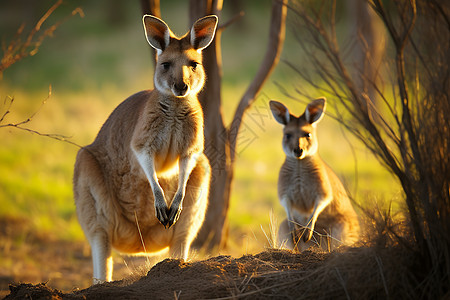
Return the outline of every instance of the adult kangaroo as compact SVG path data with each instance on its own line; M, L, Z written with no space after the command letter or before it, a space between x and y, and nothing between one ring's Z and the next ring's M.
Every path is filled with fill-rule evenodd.
M169 256L186 259L192 242L203 223L208 199L210 175L210 165L204 153L203 112L197 97L204 85L205 73L202 63L202 50L210 44L214 37L217 25L217 16L207 16L196 21L189 32L180 38L176 37L162 20L150 15L144 15L143 22L147 41L157 51L153 90L142 91L129 97L116 108L105 122L93 143L81 149L77 155L74 173L74 193L78 219L92 249L94 283L112 280L112 248L128 253L153 252L169 247Z
M293 116L281 102L270 101L270 107L276 121L284 125L282 145L286 156L285 161L280 170L278 182L278 195L281 203L285 209L287 217L280 226L278 235L280 243L285 243L288 248L293 249L297 248L301 251L314 244L318 244L325 249L332 249L341 244L351 244L357 241L359 234L359 224L358 219L342 183L328 165L322 161L318 153L318 142L316 132L316 126L322 118L324 114L326 102L325 98L319 98L308 104L304 113L300 117Z

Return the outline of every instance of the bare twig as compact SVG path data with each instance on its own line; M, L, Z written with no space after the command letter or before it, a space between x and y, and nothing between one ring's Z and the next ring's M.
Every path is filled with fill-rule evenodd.
M16 123L8 123L2 124L2 122L6 120L7 115L11 113L11 108L14 101L14 97L9 97L5 100L5 104L9 98L9 103L7 108L0 119L0 129L8 127L14 128L34 134L45 137L64 142L75 146L79 148L84 148L76 143L70 140L70 137L58 134L42 133L38 131L24 126L32 121L37 114L41 111L43 107L51 96L51 86L49 86L49 91L47 96L41 103L38 109L32 113L29 117L23 120Z
M220 25L217 30L223 31L224 30L234 23L238 21L240 19L245 15L245 12L241 11L238 13L233 17L229 20L223 24Z
M342 286L344 291L345 291L346 298L350 300L351 299L345 284L345 282L340 273L339 269L336 267L335 266L336 276L337 277L339 282Z
M41 28L43 24L54 11L62 4L63 0L58 0L40 19L32 29L27 36L25 42L20 41L26 24L22 24L17 31L14 39L3 50L3 55L0 61L0 80L2 77L3 71L15 63L28 56L33 56L38 52L39 48L46 37L52 36L54 31L64 22L74 15L78 14L84 18L84 14L81 8L74 9L70 15L52 25L42 32ZM36 35L40 32L41 33L37 38Z
M383 270L383 267L381 259L378 255L375 255L375 259L379 268L379 270L383 285L386 295L386 297L390 298L389 297L389 291L387 286L386 281Z
M250 107L255 100L257 95L265 82L277 64L279 60L285 36L285 24L287 12L287 0L273 0L272 5L272 13L271 15L269 40L265 56L259 70L248 88L241 99L235 113L231 124L229 130L232 134L229 134L230 148L230 156L231 164L234 162L236 153L237 133L239 130L243 116L248 108Z
M0 124L2 123L5 118L10 112L11 107L14 101L14 98L9 96L7 96L4 101L4 105L6 105L6 101L7 103L9 99L9 103L8 106L0 119Z

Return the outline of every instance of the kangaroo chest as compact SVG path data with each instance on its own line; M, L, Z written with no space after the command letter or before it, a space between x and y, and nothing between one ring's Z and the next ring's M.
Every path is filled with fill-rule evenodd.
M317 199L324 196L327 192L327 179L323 174L319 166L303 165L300 163L290 164L286 161L280 170L278 186L279 197L282 201L284 206L288 205L293 208L301 212L306 213L311 212Z
M157 105L157 110L150 113L146 130L142 132L143 138L146 142L154 155L155 168L157 172L165 172L175 167L179 160L180 156L187 155L198 145L198 141L203 130L202 121L202 117L196 109L188 104L169 105L159 102Z

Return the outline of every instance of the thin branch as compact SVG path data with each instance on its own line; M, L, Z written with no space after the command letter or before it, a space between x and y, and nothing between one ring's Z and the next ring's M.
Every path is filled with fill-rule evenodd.
M8 100L9 97L9 104L7 108L0 119L0 123L2 123L5 118L10 112L10 110L14 101L14 98L9 96L7 96L7 97L4 101L4 106Z
M15 63L28 56L32 56L36 54L45 38L52 35L55 30L64 22L74 15L78 14L84 18L84 14L81 8L74 9L70 15L55 23L45 30L34 40L37 33L41 32L41 28L43 24L54 11L62 4L62 0L58 0L44 15L35 25L28 35L25 42L20 41L26 24L22 24L17 31L14 39L10 42L8 46L3 48L4 51L3 56L0 61L0 79L1 79L3 72L9 67Z
M231 25L236 22L240 19L245 15L245 13L244 11L240 11L240 12L236 14L236 15L226 22L225 23L220 25L217 30L222 31L229 27Z
M288 0L273 0L270 27L269 40L266 53L260 68L247 90L242 97L236 110L229 131L233 134L229 134L231 164L235 160L237 137L244 113L252 104L255 100L257 95L277 64L281 54L285 36L285 26L287 11L287 5Z
M5 120L7 115L10 114L14 99L15 98L9 97L9 104L6 110L0 119L0 128L8 128L6 127L14 128L25 131L30 133L60 141L73 145L79 148L84 148L76 143L71 141L69 137L63 135L57 134L42 133L36 130L31 129L23 126L24 125L30 123L37 114L41 111L43 107L47 102L47 101L51 96L51 87L50 85L48 94L46 98L42 102L38 109L34 112L27 118L19 122L15 123L11 123L1 124Z
M18 124L11 123L9 124L0 125L0 128L7 127L11 127L15 128L34 134L41 136L46 137L63 142L73 145L79 148L84 148L84 147L70 140L70 137L58 134L53 134L43 133L39 132L39 131L24 127Z
M62 0L58 0L41 18L36 24L35 26L29 34L27 39L24 45L26 47L30 45L34 36L36 32L40 31L42 25L53 12L61 5L63 1ZM34 53L33 54L30 53L32 56Z

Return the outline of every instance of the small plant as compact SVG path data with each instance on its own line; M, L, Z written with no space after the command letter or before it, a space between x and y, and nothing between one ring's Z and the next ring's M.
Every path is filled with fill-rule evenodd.
M366 82L361 86L369 86L376 91L376 99L372 97L357 83L347 62L342 41L338 38L336 21L337 1L326 1L297 4L292 10L297 17L296 32L299 43L312 65L299 67L289 63L305 83L322 92L336 103L336 118L342 121L345 128L364 143L376 157L399 181L403 189L409 223L409 230L394 233L397 242L416 255L416 290L420 295L435 298L446 294L450 285L450 242L449 238L450 228L450 131L450 101L449 97L450 75L450 47L449 6L447 2L417 0L388 2L376 0L367 2L387 31L387 51L383 61L384 68L377 79L371 79L362 71L357 76ZM365 62L370 63L371 58L367 43L368 37L359 32L359 42L366 51ZM386 228L391 234L396 228L386 223ZM390 86L384 86L381 82L391 79Z
M69 18L77 14L83 18L84 14L80 7L73 10L71 14L55 23L44 30L42 26L51 14L62 4L63 0L58 0L40 19L27 35L24 34L25 24L24 22L17 31L15 37L10 41L6 47L3 47L3 54L0 63L0 81L3 77L3 72L14 64L26 57L35 55L38 51L45 38L52 36L55 30L64 22ZM51 97L52 89L50 84L47 98L43 100L41 105L38 110L33 113L27 118L16 123L6 122L7 116L11 113L11 109L15 101L14 97L8 96L4 99L3 104L0 108L0 128L11 127L26 131L35 134L66 142L81 148L81 146L69 140L65 135L43 133L23 126L31 122Z
M5 47L3 47L3 55L0 61L0 79L1 79L5 70L14 64L26 57L35 55L38 51L41 45L46 38L53 35L54 31L64 22L69 18L77 14L84 18L84 14L80 7L73 10L70 16L68 16L45 29L45 30L41 27L48 18L63 2L62 0L58 0L40 19L28 34L29 35L24 34L25 24L24 22L17 31L13 40ZM24 36L25 40L23 41Z

